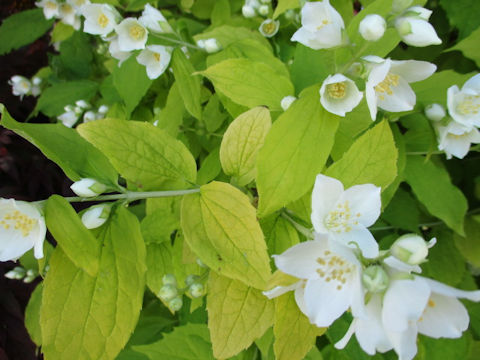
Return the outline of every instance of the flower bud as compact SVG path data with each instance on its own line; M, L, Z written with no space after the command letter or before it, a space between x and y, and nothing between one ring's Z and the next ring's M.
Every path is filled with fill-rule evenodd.
M37 86L41 84L42 83L42 79L38 77L34 76L32 79L32 81L33 85Z
M280 23L278 20L269 19L265 19L267 20L263 21L259 28L260 33L265 37L269 38L274 36L278 31Z
M24 268L18 266L13 269L7 272L4 276L9 279L15 280L19 280L24 278L26 274L26 272Z
M163 286L162 286L158 294L159 298L164 301L168 302L173 299L178 295L178 292L177 287L171 284L167 284Z
M197 281L198 281L199 277L199 276L193 274L189 274L185 279L185 283L188 287Z
M402 236L395 241L391 247L391 253L394 257L407 264L412 265L417 265L425 261L428 254L428 249L434 245L436 241L435 237L427 243L421 236L414 234L407 234Z
M84 178L80 180L73 183L70 187L74 193L81 197L93 197L98 195L102 193L106 190L106 186L100 183L93 179L89 178Z
M256 13L254 8L248 5L244 5L242 8L242 13L245 18L250 18L255 17Z
M28 269L30 270L27 270L25 278L23 280L24 283L31 283L37 277L38 273L32 269Z
M425 114L428 119L436 122L441 120L446 116L446 112L443 106L439 104L435 103L428 105L425 109Z
M412 4L413 0L394 0L392 4L392 12L394 13L398 13L402 12Z
M99 113L103 115L104 115L109 111L109 107L106 105L101 105L98 109L98 113Z
M196 261L197 265L201 267L202 268L207 268L206 264L204 263L203 262L200 258L197 258Z
M83 120L85 123L96 120L97 118L95 112L91 111L86 111L83 116Z
M164 285L171 285L175 286L177 285L177 281L176 280L175 275L171 274L166 274L162 277L162 281Z
M431 45L437 45L443 43L437 35L435 30L431 24L427 21L431 14L430 10L417 6L415 6L406 10L404 13L395 20L395 27L405 43L412 46L423 47Z
M269 12L269 6L267 5L261 5L258 9L259 14L262 16L267 16Z
M182 307L183 305L183 301L181 297L176 297L174 298L168 302L168 306L170 309L171 310L175 312L175 311L179 311Z
M376 41L380 39L384 35L386 28L386 23L385 19L381 16L376 14L369 14L361 21L359 27L359 31L361 35L365 40L370 41Z
M283 98L282 98L281 102L281 106L284 111L286 111L297 98L294 96L287 96Z
M75 105L83 109L87 109L91 106L84 100L79 100L75 102Z
M203 296L204 292L204 286L200 283L194 283L189 287L189 291L192 297L197 298Z
M107 220L110 214L111 209L111 205L107 204L101 204L99 205L95 205L86 210L83 214L81 219L84 226L88 229L92 229L97 228L103 225Z
M208 38L210 39L206 39L204 42L205 49L207 53L213 53L218 52L221 48L221 46L218 41L214 38Z
M196 41L196 44L199 48L204 49L205 49L205 40L201 39L200 39Z
M381 266L377 265L373 265L366 268L363 272L362 276L362 280L363 284L368 291L374 293L383 292L388 288L389 284L389 278L386 272Z

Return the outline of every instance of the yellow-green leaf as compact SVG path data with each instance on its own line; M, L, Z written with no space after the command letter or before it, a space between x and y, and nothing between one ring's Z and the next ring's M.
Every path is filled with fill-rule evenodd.
M181 223L185 238L192 251L208 266L213 270L224 276L239 280L252 287L263 289L270 276L269 260L263 234L257 221L255 208L251 205L247 196L231 185L220 182L213 182L201 187L199 193L183 197L181 211Z
M271 126L271 120L269 110L263 107L257 107L246 112L235 119L229 126L223 137L220 149L220 161L225 174L235 177L240 186L246 185L255 178L256 172L255 164L258 151L261 147L268 132Z
M216 274L213 270L210 274L208 285L207 308L209 316L208 324L215 358L224 359L235 355L252 344L253 341L262 336L267 329L273 324L274 316L274 304L263 295L261 291L248 286L239 281L230 279Z
M298 0L279 0L276 8L273 15L273 19L275 19L279 16L286 11L290 9L294 9L300 7L300 1Z

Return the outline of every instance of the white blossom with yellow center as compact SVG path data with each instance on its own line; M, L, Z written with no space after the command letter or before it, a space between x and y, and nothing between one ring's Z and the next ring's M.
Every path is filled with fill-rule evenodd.
M72 26L75 30L79 30L81 25L81 21L79 15L76 10L71 4L67 3L62 3L59 7L59 17L63 23Z
M379 249L377 243L370 232L367 227L372 225L376 221L380 214L381 205L380 192L380 188L372 184L355 185L345 190L342 183L336 179L319 174L316 179L312 195L312 209L311 220L315 230L317 233L330 235L333 239L345 245L355 249L360 249L363 255L368 258L374 258L378 256Z
M81 14L85 17L84 28L84 32L96 35L100 35L105 36L114 30L118 20L120 17L117 11L111 6L107 4L86 4L81 7Z
M335 47L342 44L342 34L344 27L344 22L340 14L330 5L329 0L325 0L320 2L306 2L301 11L301 19L302 27L295 32L290 41L296 41L301 43L306 46L316 50Z
M436 125L436 127L438 134L438 149L445 152L447 159L451 159L452 156L457 158L462 159L468 154L472 143L480 143L480 131L475 127L470 128L454 121L452 121L445 126Z
M171 57L172 48L159 45L150 45L140 52L140 53L136 58L138 62L146 67L147 76L151 79L155 79L165 72L169 64Z
M155 8L149 4L146 4L139 21L150 31L158 33L169 33L173 32L171 27L168 23L166 19L159 10Z
M280 255L274 255L275 264L280 271L300 279L297 283L282 289L277 288L265 294L271 298L278 296L286 291L294 290L296 301L301 311L305 313L311 322L320 327L325 327L330 325L346 311L351 308L353 314L360 317L364 316L364 292L361 281L361 264L351 249L324 235L315 234L315 240L303 242L290 248Z
M29 250L34 247L34 256L37 258L43 258L43 242L45 238L46 230L45 220L37 207L29 203L12 199L0 199L0 261L16 260Z
M14 75L9 81L9 83L12 87L12 91L13 95L18 96L22 99L24 95L29 95L31 92L32 87L32 83L26 78L22 76L18 75Z
M144 49L148 38L148 31L137 19L133 18L126 18L119 24L116 26L115 30L118 35L118 46L121 51L130 51L140 49Z
M323 83L320 90L320 101L323 107L328 111L337 115L344 117L346 113L352 111L360 102L363 97L363 93L359 91L354 82L350 79L341 74L337 74L333 75L329 75Z
M376 120L377 111L377 107L390 112L399 112L412 110L416 102L416 96L409 83L420 81L425 79L432 75L436 69L436 65L423 61L408 60L402 61L396 61L375 56L367 56L363 58L369 71L365 89L366 98L372 120Z
M46 19L50 19L55 18L59 16L59 3L55 0L42 0L40 1L35 3L36 7L42 8L44 15Z
M458 123L470 128L475 126L480 127L480 74L477 74L465 82L461 90L455 85L451 87L447 90L447 101L448 111L451 117Z

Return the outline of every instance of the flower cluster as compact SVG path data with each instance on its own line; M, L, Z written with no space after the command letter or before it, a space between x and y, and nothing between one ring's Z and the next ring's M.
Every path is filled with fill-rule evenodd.
M441 337L452 338L460 337L469 324L468 313L457 297L480 302L480 291L462 291L419 275L421 271L420 264L426 261L428 249L436 243L435 238L427 242L417 234L407 234L397 239L389 250L380 251L377 243L368 228L379 218L381 206L380 188L370 184L357 185L344 190L341 181L319 174L316 179L312 195L312 207L311 220L314 228L313 239L293 246L280 255L274 255L275 264L280 271L299 279L295 283L285 286L278 286L264 294L271 298L293 290L298 307L307 316L311 323L319 327L328 327L346 311L350 310L354 318L346 335L334 346L344 348L354 333L363 350L371 355L393 349L404 360L412 360L417 351L416 339L418 333L437 338Z
M266 16L271 12L271 0L245 0L244 4L242 7L242 13L245 18L252 18L258 15L265 17Z
M461 159L464 158L469 151L472 143L480 143L480 73L467 80L460 90L457 85L451 86L447 91L447 101L448 117L444 108L439 104L431 104L425 108L425 114L433 123L438 135L438 149L445 152L448 160L453 156Z
M53 18L58 19L65 24L72 26L75 30L79 30L81 26L80 13L81 7L91 2L88 0L67 0L64 2L59 2L56 0L42 0L34 4L38 7L43 9L43 12L46 19L51 19Z
M38 96L41 92L41 87L42 79L36 76L31 79L26 79L28 78L18 75L13 75L9 81L9 83L12 87L12 91L13 95L18 96L22 99L26 95Z
M97 110L92 109L92 107L89 103L84 100L79 100L75 102L75 105L68 105L64 107L64 112L56 118L67 127L73 127L77 122L81 117L84 123L104 118L109 109L109 107L105 105L101 105Z
M183 305L182 295L185 293L192 298L198 298L205 295L205 287L202 282L203 281L200 276L192 274L188 275L185 279L186 288L178 288L177 280L173 274L165 274L162 279L163 286L160 289L157 295L172 312L179 311Z

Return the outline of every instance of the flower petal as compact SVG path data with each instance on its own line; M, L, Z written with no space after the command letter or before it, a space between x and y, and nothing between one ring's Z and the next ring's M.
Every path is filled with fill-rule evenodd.
M396 82L397 83L389 85L389 91L381 92L380 94L377 90L377 96L378 106L384 110L388 111L395 112L407 111L412 110L416 102L416 96L414 92L408 84L406 80L399 76Z
M378 256L379 252L379 248L378 244L369 230L362 226L357 226L359 227L354 228L348 232L334 233L332 234L332 238L353 249L359 248L361 251L363 256L367 258L374 258Z
M415 323L410 324L406 330L402 332L394 332L388 331L387 335L394 348L394 349L398 356L399 360L412 360L415 356L417 352L417 343L416 345L418 331Z
M352 217L361 224L367 227L373 225L380 215L381 207L381 198L380 196L381 188L371 184L364 184L362 185L356 185L349 188L341 195L339 202L343 202L348 201Z
M437 69L436 65L429 62L424 61L408 60L402 61L392 61L392 63L390 71L395 74L399 75L409 83L423 80L431 76Z
M311 220L315 230L320 233L324 233L328 232L324 224L324 220L327 215L332 209L344 190L343 185L339 180L320 174L316 178L312 194L312 207Z
M427 283L433 293L440 294L446 296L467 299L472 301L479 302L480 300L480 290L472 291L468 291L457 289L437 281L430 279L418 276L420 278Z

